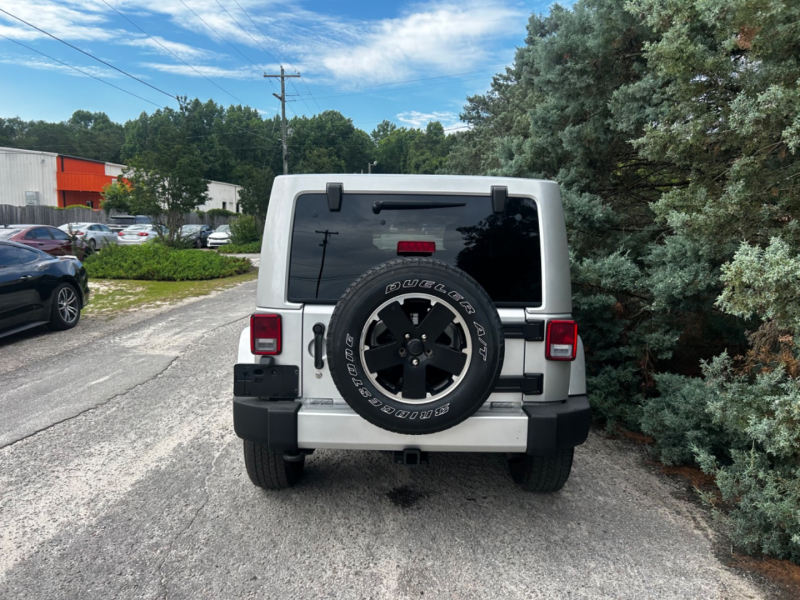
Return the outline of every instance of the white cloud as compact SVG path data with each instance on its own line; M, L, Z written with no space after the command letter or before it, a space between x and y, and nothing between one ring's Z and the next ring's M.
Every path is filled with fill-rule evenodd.
M303 73L306 83L332 82L339 85L345 80L360 87L431 75L468 71L498 59L496 41L523 33L525 14L514 0L439 0L408 6L399 17L368 21L305 10L299 2L288 3L277 0L240 0L233 2L206 0L148 0L107 0L112 6L154 36L168 24L172 39L155 38L189 64L202 63L198 68L205 76L238 79L252 76L246 70L251 63L280 62ZM60 37L97 54L107 45L127 46L134 55L125 57L122 63L148 60L147 54L170 54L99 0L0 0L0 7ZM0 12L0 34L22 41L47 37ZM191 69L147 61L148 69L197 77ZM164 22L157 29L155 21Z
M25 67L39 70L58 71L67 74L79 77L85 77L89 75L105 79L122 78L120 74L110 69L88 65L74 65L79 69L88 75L83 74L65 65L43 58L22 58L18 56L0 56L0 64L6 64Z
M401 122L409 125L415 128L424 128L430 122L435 121L439 121L445 128L456 127L460 124L459 116L455 113L451 112L438 112L424 113L417 111L409 111L397 114L397 119Z
M232 79L255 79L261 77L263 71L275 67L268 65L260 65L257 67L246 67L246 66L231 68L221 66L207 65L195 65L189 66L182 64L148 63L141 63L140 67L156 70L165 73L194 77L202 77Z
M165 55L175 55L187 61L210 58L218 55L207 50L181 43L167 40L159 36L153 36L153 38L147 38L129 39L118 42L123 45L141 48Z
M371 82L384 82L403 79L425 67L430 68L437 72L464 71L491 57L488 47L491 40L508 34L519 23L520 13L495 0L486 2L444 3L429 5L417 12L411 12L400 18L384 20L368 25L360 40L352 46L331 50L322 60L322 64L336 77L342 79L369 78Z

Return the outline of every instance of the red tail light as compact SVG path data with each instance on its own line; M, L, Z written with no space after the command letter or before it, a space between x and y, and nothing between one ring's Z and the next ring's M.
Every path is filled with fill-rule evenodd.
M576 358L578 336L577 325L576 321L566 320L553 320L548 322L546 340L546 357L548 360L565 361L572 361Z
M258 355L276 355L281 353L281 319L280 315L274 314L257 314L252 314L250 323L251 345L251 353Z
M399 241L397 244L397 254L402 255L425 254L429 255L435 253L436 249L436 244L432 241Z
M78 236L84 235L84 232L82 231L77 231L73 233Z
M147 236L150 234L147 232L141 232L137 235L141 237L142 236Z
M123 231L119 231L121 232L118 232L118 236L122 236L124 235Z

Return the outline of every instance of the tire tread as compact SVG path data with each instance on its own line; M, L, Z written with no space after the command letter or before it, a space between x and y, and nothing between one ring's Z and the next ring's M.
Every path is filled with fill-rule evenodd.
M246 470L251 482L258 487L269 490L280 490L289 488L295 485L301 478L304 465L304 459L298 462L289 462L283 459L282 453L270 451L265 445L244 440L243 448Z
M569 478L574 456L574 448L556 450L553 454L543 456L525 455L517 455L508 460L513 479L522 486L524 490L535 492L554 492L560 490Z

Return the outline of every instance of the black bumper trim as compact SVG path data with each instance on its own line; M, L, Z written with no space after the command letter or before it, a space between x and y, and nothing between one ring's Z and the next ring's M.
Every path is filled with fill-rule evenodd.
M234 429L237 436L245 440L266 445L269 450L280 452L296 452L298 448L298 438L297 415L301 407L301 403L296 401L272 401L253 398L233 398L233 411Z
M546 455L558 450L572 448L585 442L588 436L591 422L591 410L587 395L571 396L561 403L533 404L523 405L523 410L529 417L527 448L527 454L536 455Z

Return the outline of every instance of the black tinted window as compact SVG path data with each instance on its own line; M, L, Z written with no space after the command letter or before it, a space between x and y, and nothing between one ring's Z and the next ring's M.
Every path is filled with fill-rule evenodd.
M22 264L25 264L39 260L41 256L37 251L28 249L17 248L18 254L19 259Z
M57 229L50 229L49 231L54 239L59 240L69 240L70 238L68 234L61 230Z
M0 268L8 267L21 264L20 262L16 248L12 246L0 245Z
M479 282L498 305L524 304L530 306L541 305L541 259L537 208L533 200L509 197L504 214L493 214L490 196L475 197L416 195L411 196L355 194L343 196L341 212L330 212L325 194L306 194L297 199L292 239L288 297L290 301L335 303L349 284L365 271L383 262L397 257L397 242L402 241L432 241L437 245L433 257L463 269ZM376 215L372 206L378 201L403 203L426 201L464 205L427 209L382 210Z
M45 228L35 228L28 231L25 236L25 239L32 240L50 240L52 239L47 229Z

